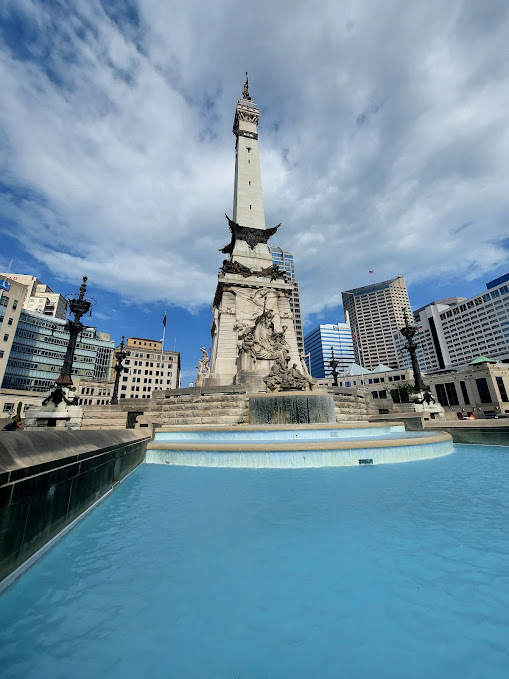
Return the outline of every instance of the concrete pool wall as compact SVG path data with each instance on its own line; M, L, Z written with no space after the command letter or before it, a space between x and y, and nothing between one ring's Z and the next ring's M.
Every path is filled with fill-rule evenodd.
M135 430L113 431L43 431L0 433L0 581L5 578L100 499L145 459L148 437Z

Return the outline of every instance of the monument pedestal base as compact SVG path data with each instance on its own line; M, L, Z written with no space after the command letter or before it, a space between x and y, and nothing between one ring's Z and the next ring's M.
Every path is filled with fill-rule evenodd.
M75 390L67 387L56 386L49 391L41 406L36 409L29 409L25 421L24 430L33 430L43 427L54 427L60 429L80 429L83 416L83 407L78 405L75 401Z

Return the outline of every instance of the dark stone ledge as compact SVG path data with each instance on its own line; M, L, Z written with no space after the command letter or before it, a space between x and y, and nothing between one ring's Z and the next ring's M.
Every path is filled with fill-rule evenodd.
M68 431L56 432L44 430L28 432L0 432L0 580L7 576L112 488L144 460L148 437L137 430L91 431Z

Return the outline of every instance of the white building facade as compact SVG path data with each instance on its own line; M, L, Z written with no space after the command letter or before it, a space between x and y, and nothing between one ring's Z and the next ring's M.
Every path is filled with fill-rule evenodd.
M169 389L174 389L180 386L180 352L162 350L162 342L145 338L128 338L124 350L128 357L124 360L125 372L121 373L119 385L118 398L123 399L127 398L144 399L149 398L154 390ZM114 379L114 373L112 369L110 378Z
M439 370L451 366L464 364L479 356L495 358L509 353L509 273L488 284L486 291L469 299L440 300L418 310L414 315L419 330L417 338L421 343L422 348L421 367L427 371Z

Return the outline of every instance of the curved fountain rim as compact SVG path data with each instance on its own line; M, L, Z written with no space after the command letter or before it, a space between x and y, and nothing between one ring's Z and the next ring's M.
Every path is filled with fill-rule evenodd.
M261 452L327 450L367 449L378 448L411 446L439 443L447 441L452 441L452 437L448 432L424 432L422 437L394 439L389 441L387 439L359 440L309 441L304 443L296 441L288 442L277 442L249 443L244 441L240 443L227 443L223 441L211 443L198 442L194 443L190 442L169 441L161 442L152 441L149 449L156 450L195 451L209 452L213 451L236 452Z
M222 425L182 425L159 427L154 427L154 433L165 432L192 431L250 431L305 430L334 430L353 429L376 428L396 426L404 426L404 421L365 422L361 421L356 422L334 423L302 424L273 424L248 425L246 424Z

